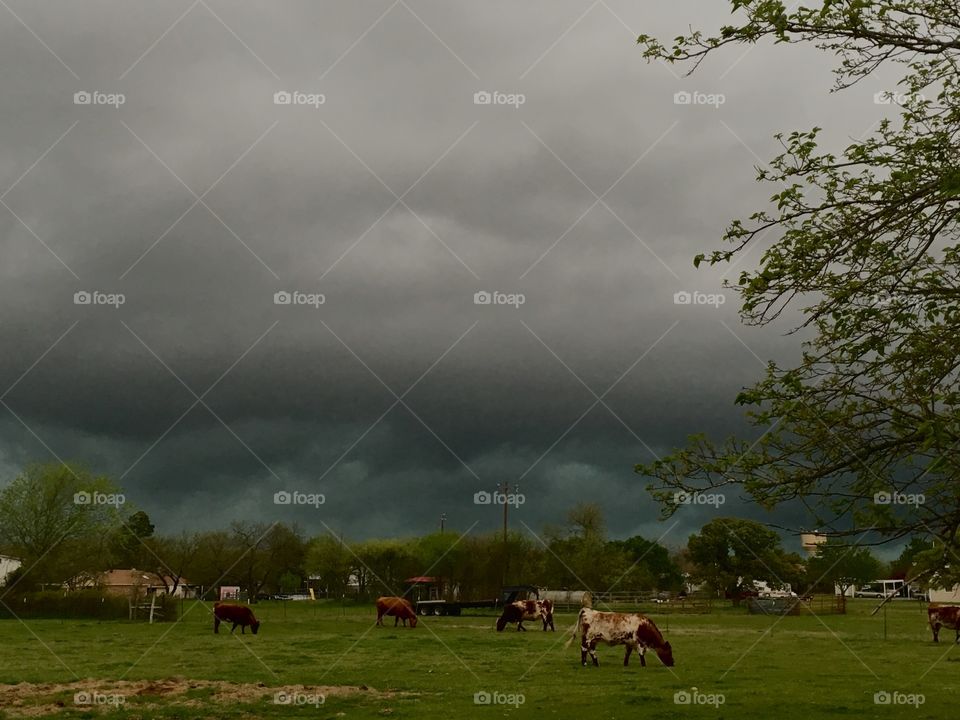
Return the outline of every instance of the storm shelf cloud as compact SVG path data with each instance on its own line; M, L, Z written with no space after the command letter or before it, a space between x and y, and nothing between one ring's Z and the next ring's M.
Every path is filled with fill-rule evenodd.
M863 133L884 114L868 87L830 96L828 61L811 49L756 47L685 77L682 69L646 63L634 41L641 31L672 38L695 16L708 28L725 17L691 0L666 4L556 0L528 2L204 2L55 4L10 0L0 30L3 153L0 157L0 482L8 482L25 462L62 457L111 475L163 531L224 525L234 519L288 519L318 533L326 522L354 538L429 533L445 512L449 528L496 529L501 511L473 503L474 492L519 482L527 502L511 511L532 529L561 521L566 508L588 497L603 506L612 534L659 536L666 528L633 465L667 452L693 433L752 433L732 399L762 374L764 361L797 358L799 341L782 327L748 328L738 322L736 294L722 286L761 256L756 248L735 267L693 269L692 256L716 247L725 225L762 207L771 191L755 183L753 167L776 153L775 132L821 124L836 145ZM712 510L691 506L667 543L681 544ZM323 504L274 503L278 491L323 494ZM767 518L730 497L725 509Z

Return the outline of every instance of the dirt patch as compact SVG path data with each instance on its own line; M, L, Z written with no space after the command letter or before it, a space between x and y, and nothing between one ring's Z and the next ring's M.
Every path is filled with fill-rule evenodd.
M179 677L158 680L116 681L90 679L69 683L21 683L14 685L0 685L0 705L10 716L18 718L45 717L67 709L104 712L135 703L137 707L149 707L153 705L195 707L206 703L219 704L250 704L265 701L294 705L319 705L333 697L364 697L372 699L383 699L411 695L389 691L381 691L365 686L327 686L295 685L269 686L263 683L235 683L224 681L193 680ZM189 696L198 691L209 695L209 700Z

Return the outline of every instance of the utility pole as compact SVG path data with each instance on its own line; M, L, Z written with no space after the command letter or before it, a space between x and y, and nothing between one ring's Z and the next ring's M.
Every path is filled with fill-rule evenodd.
M446 515L445 513L441 513L440 520L440 533L443 534L445 525Z

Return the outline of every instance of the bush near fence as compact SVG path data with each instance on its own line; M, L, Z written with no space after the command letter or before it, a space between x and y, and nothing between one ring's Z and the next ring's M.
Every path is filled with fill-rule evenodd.
M86 619L107 620L130 619L130 597L94 591L44 591L6 596L0 604L0 618L43 619ZM176 620L179 606L175 599L164 596L157 596L155 621L165 621ZM136 619L145 620L148 613L141 611L136 614ZM149 606L150 598L141 598L137 601L140 606L145 604Z

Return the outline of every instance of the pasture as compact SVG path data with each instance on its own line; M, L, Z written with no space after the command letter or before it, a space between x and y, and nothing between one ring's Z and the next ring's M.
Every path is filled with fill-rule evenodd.
M884 640L884 616L868 617L874 601L852 601L847 616L787 617L748 616L743 610L718 610L706 615L651 615L674 648L676 667L668 670L649 652L647 668L641 668L634 655L628 668L622 667L623 647L598 647L601 667L580 667L578 643L565 647L575 615L557 613L557 633L544 633L532 622L527 633L494 631L495 614L421 619L417 629L376 627L374 606L342 606L324 603L261 603L254 607L262 624L259 635L214 635L208 609L190 602L180 622L154 624L65 620L0 620L0 717L249 718L271 717L350 718L574 718L775 717L779 720L830 717L873 718L943 718L953 715L960 682L960 647L952 646L953 631L944 631L939 645L933 645L920 602L890 603ZM73 702L76 692L86 692L105 704L78 706ZM475 693L515 704L476 704ZM892 704L875 704L874 694L891 693ZM277 688L295 701L291 704L275 703ZM689 704L675 703L676 693L688 693ZM917 695L925 696L921 705L903 703ZM121 696L122 706L104 700Z

